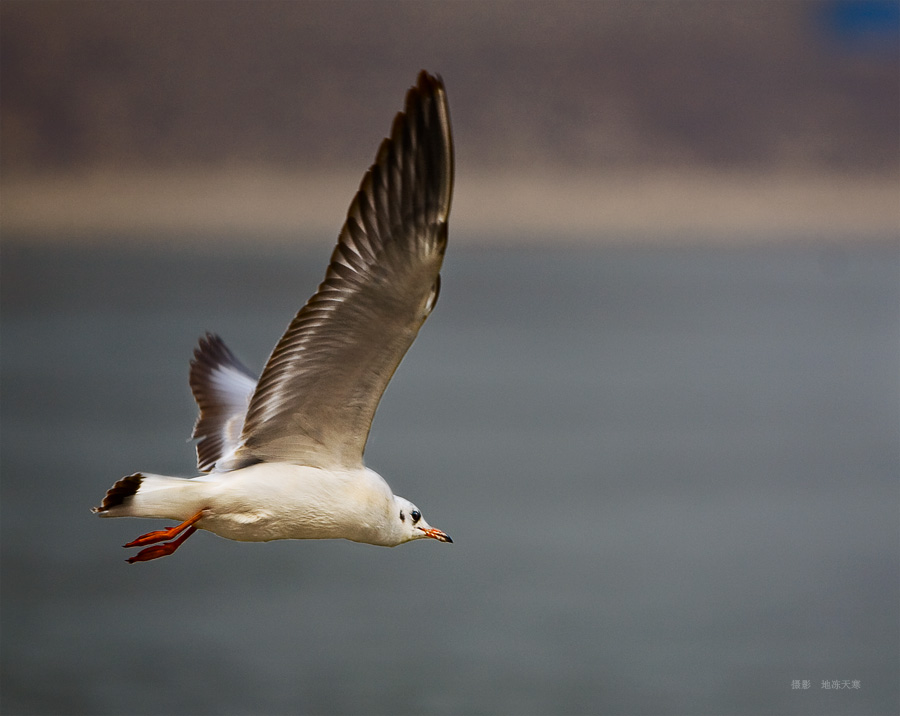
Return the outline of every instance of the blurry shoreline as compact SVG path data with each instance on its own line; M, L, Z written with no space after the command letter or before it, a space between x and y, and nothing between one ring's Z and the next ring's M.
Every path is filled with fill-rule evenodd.
M789 239L808 241L896 241L900 235L900 179L894 174L863 173L731 172L713 169L625 169L605 173L564 170L470 171L458 166L452 221L454 241L476 244L485 240L510 245L541 245L548 235L583 244L660 243L744 244ZM36 243L102 244L123 239L157 244L183 240L186 234L191 240L293 242L337 235L361 176L359 170L294 173L255 167L233 167L222 170L96 171L83 173L9 177L8 173L0 179L0 232L2 239Z

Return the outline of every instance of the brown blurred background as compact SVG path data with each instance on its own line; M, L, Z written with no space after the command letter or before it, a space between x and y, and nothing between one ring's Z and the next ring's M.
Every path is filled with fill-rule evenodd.
M447 83L457 145L456 229L460 239L492 236L539 239L547 231L594 241L676 234L714 239L758 237L771 231L806 236L895 235L900 217L900 73L896 2L780 2L24 2L5 0L0 9L3 228L6 236L98 238L113 233L150 231L290 237L301 227L335 234L352 192L420 67L442 74Z

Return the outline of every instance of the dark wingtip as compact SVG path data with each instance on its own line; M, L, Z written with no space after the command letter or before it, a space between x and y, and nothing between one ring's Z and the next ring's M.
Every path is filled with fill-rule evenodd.
M443 89L444 85L442 77L438 74L432 74L422 68L417 77L417 85L420 90L426 90Z
M102 513L123 504L125 500L133 496L137 492L144 477L142 473L134 473L119 480L108 490L100 506L92 508L92 512L97 513Z
M415 134L425 138L426 147L421 150L428 155L428 163L431 167L430 191L434 193L432 198L439 201L439 220L445 223L449 215L453 189L455 160L449 109L446 91L443 79L439 74L430 74L424 69L419 72L416 85L410 88L406 95L405 110L395 118L395 125L392 129L392 141L397 141L402 134L402 128L406 121L418 126ZM433 128L440 126L441 130L437 132Z
M442 111L446 113L446 90L443 80L440 75L433 75L422 69L418 75L416 84L409 88L405 100L405 109L404 114L412 115L421 110L423 101L430 101L445 107Z

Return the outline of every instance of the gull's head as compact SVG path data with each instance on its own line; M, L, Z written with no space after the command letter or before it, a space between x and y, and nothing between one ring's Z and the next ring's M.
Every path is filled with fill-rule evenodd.
M430 538L445 542L452 543L452 539L441 530L431 527L422 516L421 511L409 501L401 497L394 496L395 513L393 518L395 522L394 526L399 538L398 544L409 541L422 538Z

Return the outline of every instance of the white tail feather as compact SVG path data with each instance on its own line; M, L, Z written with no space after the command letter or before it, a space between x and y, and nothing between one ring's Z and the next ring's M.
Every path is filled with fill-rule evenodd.
M184 521L206 507L206 497L209 485L201 480L181 478L142 473L138 473L119 480L109 491L101 506L93 510L104 517L149 517Z

